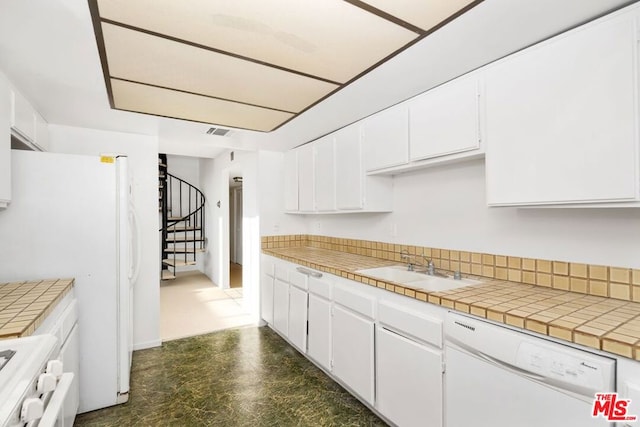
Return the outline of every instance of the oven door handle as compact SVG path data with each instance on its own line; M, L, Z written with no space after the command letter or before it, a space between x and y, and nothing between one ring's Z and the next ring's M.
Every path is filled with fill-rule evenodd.
M54 427L62 410L65 400L73 382L74 378L74 374L70 372L62 375L45 410L43 415L38 424L39 427Z

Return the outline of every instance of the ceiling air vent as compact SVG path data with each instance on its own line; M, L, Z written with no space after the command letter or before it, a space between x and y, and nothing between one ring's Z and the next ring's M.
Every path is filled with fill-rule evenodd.
M227 135L230 131L229 129L225 129L221 128L212 127L208 129L206 133L209 135L223 136Z

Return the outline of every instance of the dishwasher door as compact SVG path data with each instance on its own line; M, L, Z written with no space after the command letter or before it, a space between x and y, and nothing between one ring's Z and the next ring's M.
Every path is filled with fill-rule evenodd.
M572 427L610 426L614 425L602 417L592 418L594 393L615 392L615 360L579 350L486 322L449 312L445 325L445 358L446 362L445 383L445 423L447 427Z

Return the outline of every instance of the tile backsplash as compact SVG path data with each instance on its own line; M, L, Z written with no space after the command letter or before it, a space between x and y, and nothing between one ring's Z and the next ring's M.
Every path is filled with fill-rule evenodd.
M413 255L418 264L424 263L425 259L432 260L436 268L480 276L599 296L608 297L623 300L640 302L640 270L622 267L596 265L517 257L502 255L417 246L362 240L313 235L283 235L279 236L263 236L261 242L263 249L294 247L314 247L402 262L401 256L403 252Z

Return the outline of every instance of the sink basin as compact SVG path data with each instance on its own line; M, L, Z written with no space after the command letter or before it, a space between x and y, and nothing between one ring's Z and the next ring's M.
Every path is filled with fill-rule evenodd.
M458 280L456 280L451 277L446 278L431 276L427 276L427 279L423 278L423 280L407 282L406 284L414 288L419 288L429 292L437 292L451 290L469 286L477 285L482 283L481 281L465 278Z
M402 284L429 292L437 292L450 290L481 284L481 281L465 278L458 280L453 279L453 277L446 277L430 276L420 272L409 271L403 266L389 266L355 271L356 273L376 278L380 280L389 281Z
M406 266L388 266L386 267L374 268L356 271L356 273L376 278L380 280L390 281L399 283L403 283L425 279L426 274L407 270Z

